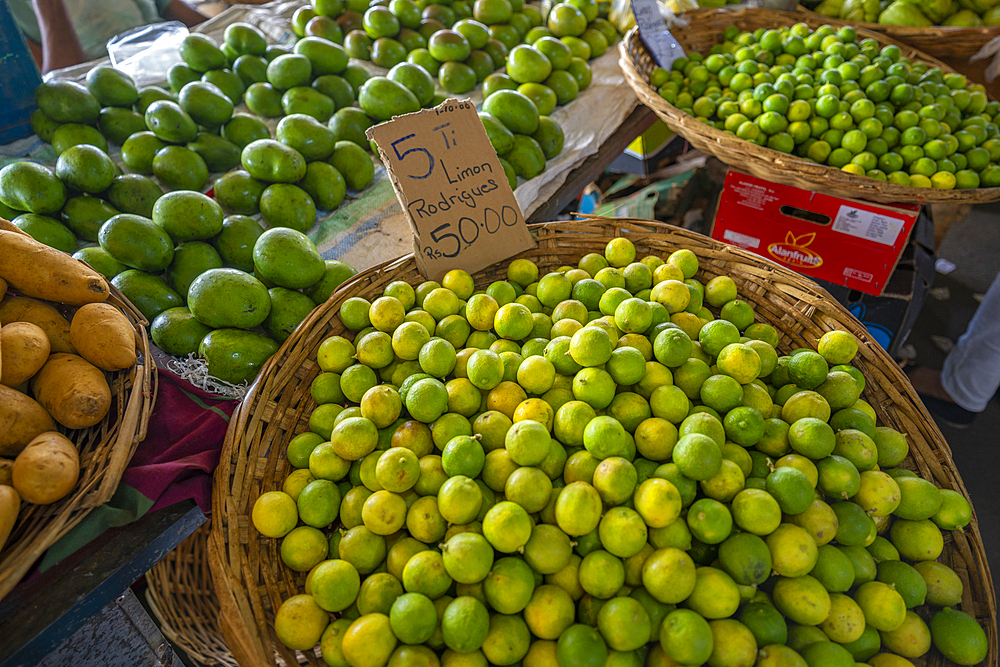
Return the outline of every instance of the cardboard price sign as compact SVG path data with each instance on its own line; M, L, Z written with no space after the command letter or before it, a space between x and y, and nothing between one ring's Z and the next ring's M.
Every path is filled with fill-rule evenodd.
M402 116L368 129L367 136L375 141L397 196L414 233L415 257L420 270L427 279L438 279L449 270L459 268L472 273L535 246L507 179L473 104L467 101L448 100L437 107Z

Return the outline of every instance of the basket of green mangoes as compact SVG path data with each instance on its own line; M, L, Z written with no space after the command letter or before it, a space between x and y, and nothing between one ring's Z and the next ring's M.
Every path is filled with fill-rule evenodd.
M1000 200L1000 132L993 119L1000 110L1000 103L988 99L983 86L975 84L937 60L876 33L847 26L836 28L801 13L742 8L731 10L701 9L683 14L686 24L673 26L672 33L687 55L659 68L637 32L630 33L620 45L620 62L627 81L643 102L692 145L731 166L768 180L839 196L889 203L953 202L976 203Z
M854 317L809 279L738 248L656 221L590 217L531 226L538 246L472 275L458 269L426 281L410 255L365 271L346 283L296 330L262 371L232 418L215 477L209 556L223 635L240 665L308 664L341 667L668 667L672 665L839 667L897 667L996 664L996 599L977 522L948 446L896 364Z
M947 59L964 60L976 54L987 42L1000 35L1000 4L994 0L823 0L819 2L806 2L799 6L799 11L815 14L834 24L843 23L878 32L935 57Z

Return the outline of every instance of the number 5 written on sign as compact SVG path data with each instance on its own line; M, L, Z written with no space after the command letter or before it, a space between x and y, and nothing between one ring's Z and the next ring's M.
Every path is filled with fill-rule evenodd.
M427 158L428 164L426 173L421 175L409 174L409 178L420 179L424 179L430 176L433 171L435 165L435 161L433 156L428 149L421 147L415 147L407 149L401 153L398 145L415 137L416 135L412 133L395 140L391 144L397 159L402 163L406 157L412 153L421 153Z

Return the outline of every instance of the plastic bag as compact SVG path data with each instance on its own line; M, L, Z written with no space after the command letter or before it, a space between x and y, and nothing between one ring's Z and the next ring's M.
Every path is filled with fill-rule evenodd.
M106 45L112 65L130 76L138 87L165 81L169 68L183 61L179 53L179 47L184 38L189 34L187 27L179 21L167 21L141 26L113 38Z

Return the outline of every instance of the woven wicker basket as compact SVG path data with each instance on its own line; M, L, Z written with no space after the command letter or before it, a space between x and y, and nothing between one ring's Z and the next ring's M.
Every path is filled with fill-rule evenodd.
M642 103L653 109L673 131L687 139L694 147L719 159L732 167L771 181L838 196L887 203L929 203L933 202L982 203L1000 200L1000 187L963 190L946 190L902 186L850 173L745 141L701 122L665 101L648 82L648 75L656 65L647 47L633 28L619 44L621 70ZM823 17L801 13L759 9L737 8L733 9L701 9L683 13L681 18L689 21L685 26L675 25L670 31L685 51L706 52L710 47L722 41L722 32L728 25L736 25L743 31L792 25L800 21L814 28L829 22ZM948 72L954 71L942 62L877 33L859 29L858 36L874 38L882 45L897 44L911 61L922 61Z
M831 25L850 25L870 31L877 32L931 56L952 60L967 59L976 54L987 42L1000 35L1000 26L962 27L939 26L923 27L900 26L866 22L854 23L821 15L800 6L796 10Z
M285 568L278 554L278 540L262 538L250 525L249 513L259 494L279 488L290 467L284 454L291 437L306 430L308 416L315 406L308 388L319 371L315 358L320 343L329 336L346 332L338 317L340 305L349 297L377 298L390 281L421 282L411 254L355 276L312 313L265 366L232 419L215 476L212 532L209 542L210 564L222 615L221 627L231 650L243 667L298 662L322 665L313 654L296 654L277 643L273 629L274 611L286 598L303 591L304 577ZM562 265L575 265L583 254L602 250L610 239L622 236L633 240L640 254L666 255L682 247L692 250L700 259L699 280L727 274L735 280L742 298L754 304L757 320L773 324L781 336L780 349L813 344L826 331L839 328L854 333L861 347L855 364L868 380L865 396L877 412L880 422L910 435L911 449L905 465L942 487L967 494L944 439L899 368L856 319L811 280L748 252L660 222L592 217L580 222L541 223L532 226L539 246L518 256L534 260L543 273ZM989 638L989 666L997 659L996 601L986 556L975 518L967 531L948 534L942 559L960 575L966 588L961 608L983 623ZM506 276L506 261L474 275L479 288ZM933 653L925 664L936 667L945 663Z
M238 664L226 645L219 628L219 605L216 598L209 568L207 545L211 521L204 524L161 560L146 575L147 586L146 599L160 623L161 630L170 641L181 648L199 664L207 666L237 667Z
M115 492L122 475L138 444L145 436L157 389L157 377L146 330L148 322L114 285L109 285L111 294L106 302L120 310L134 328L138 362L133 368L106 374L112 392L112 407L102 422L90 428L64 432L77 446L80 457L80 475L75 489L63 499L50 505L33 505L22 502L22 509L9 540L0 554L0 599L7 595L45 551L77 524L93 509L107 502Z

